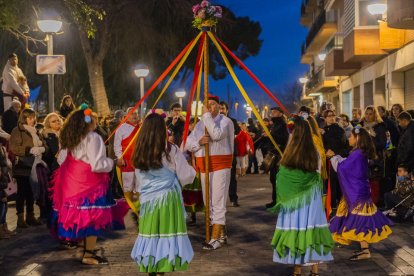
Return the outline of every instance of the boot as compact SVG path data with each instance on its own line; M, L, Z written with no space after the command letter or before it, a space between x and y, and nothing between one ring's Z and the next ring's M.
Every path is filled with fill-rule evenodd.
M27 213L26 216L26 223L30 226L37 226L42 225L41 221L35 218L34 214L32 211L31 213Z
M4 222L3 227L4 232L8 233L10 236L15 236L16 234L16 232L14 231L9 230L8 227L7 223L5 223Z
M24 219L24 213L21 213L19 214L18 215L17 228L28 228L28 225Z
M9 239L10 237L10 236L6 231L5 233L4 229L2 225L0 228L0 239Z
M224 225L219 225L220 227L220 236L219 240L221 244L227 244L227 235L226 226Z

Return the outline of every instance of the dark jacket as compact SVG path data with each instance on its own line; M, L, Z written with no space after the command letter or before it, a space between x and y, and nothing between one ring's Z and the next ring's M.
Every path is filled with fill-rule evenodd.
M398 144L400 135L397 123L393 120L388 117L382 117L383 120L387 130L390 134L392 144L396 147Z
M64 118L66 118L74 109L71 107L69 107L65 105L61 107L60 110L60 115Z
M18 113L11 109L6 110L2 116L2 127L4 131L10 134L11 134L12 130L17 126L18 122Z
M412 170L414 170L414 121L412 120L402 134L401 134L397 150L398 154L397 161L397 165L404 164L408 165L411 169Z
M335 123L331 125L327 125L322 129L324 129L323 140L324 147L326 151L330 149L331 150L336 154L341 156L344 157L348 155L349 151L349 144L344 129L341 127L336 123Z
M273 123L272 127L270 129L270 133L282 152L282 154L285 149L289 138L288 128L287 130L287 124L284 118L282 117L272 117L271 119ZM269 137L263 137L261 143L261 148L266 152L270 152L280 157L278 152L271 141Z
M174 144L178 145L179 147L181 144L181 143L183 135L185 123L183 120L180 119L179 118L175 124L172 124L173 117L169 117L166 124L169 130L171 131L174 138Z
M5 197L7 196L7 195L4 190L7 188L9 180L8 173L9 173L9 169L7 165L7 153L5 149L4 151L0 148L0 200ZM4 147L3 146L1 143L0 146L0 147Z
M49 132L44 132L43 135L44 140L48 148L48 150L43 156L43 160L45 161L49 168L50 172L52 172L56 170L59 166L56 156L59 151L59 139L56 135L55 133Z

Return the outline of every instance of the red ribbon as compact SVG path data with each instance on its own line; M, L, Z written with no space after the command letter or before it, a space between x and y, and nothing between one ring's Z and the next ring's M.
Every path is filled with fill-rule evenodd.
M141 104L153 91L159 84L168 74L177 63L178 63L188 50L192 43L193 43L194 39L189 43L186 46L182 51L173 61L167 68L154 83L147 91L144 95L137 103L127 114L125 117L119 124L116 128L109 136L105 142L106 144L109 140L119 128L122 124L126 122L128 118Z
M190 96L188 100L187 107L186 121L185 122L183 137L183 142L185 146L187 138L188 135L190 118L191 114L191 107L198 81L200 72L201 72L201 67L203 48L205 42L206 36L206 32L203 32L203 34L201 38L201 42L199 46L196 62L194 71L194 75L191 88Z
M229 48L214 34L213 34L216 39L218 40L221 45L232 58L238 63L241 68L245 70L256 83L265 91L267 95L273 99L283 110L287 115L289 112L281 103L272 93L251 71L246 66L237 56L233 54Z

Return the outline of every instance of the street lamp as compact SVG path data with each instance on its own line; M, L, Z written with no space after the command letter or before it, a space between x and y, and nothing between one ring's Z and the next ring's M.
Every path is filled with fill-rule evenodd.
M135 75L140 79L140 98L142 99L144 96L144 78L148 76L149 72L149 68L145 65L139 64L134 71ZM143 119L145 115L146 103L143 101L141 104L141 110L140 115L141 119Z
M182 98L184 98L186 94L186 91L183 89L181 89L177 91L176 90L175 95L178 99L179 97L179 103L181 106L181 107L183 106L182 102Z
M383 1L373 0L375 1L371 1L371 3L367 6L368 10L368 12L372 15L381 16L386 13L387 9L387 4Z
M301 84L305 84L310 80L306 77L301 77L300 79L299 77L299 81Z
M318 54L318 57L320 61L325 61L327 54L324 52L322 52Z
M42 32L46 33L46 37L45 41L47 42L47 55L53 55L53 34L57 33L62 27L62 21L57 20L53 20L47 19L49 20L39 20L38 19L37 24L39 28ZM49 96L48 94L49 108L49 112L54 112L54 75L52 74L48 74L48 88Z

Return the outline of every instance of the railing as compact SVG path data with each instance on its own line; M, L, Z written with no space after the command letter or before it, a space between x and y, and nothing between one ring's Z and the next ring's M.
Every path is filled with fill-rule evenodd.
M319 15L312 25L306 38L306 45L309 46L315 38L318 33L321 29L326 23L333 23L337 22L337 15L335 11L333 10L326 12L324 9Z
M325 48L325 53L329 53L331 50L336 49L343 49L343 37L342 35L338 35L336 36L330 40Z

